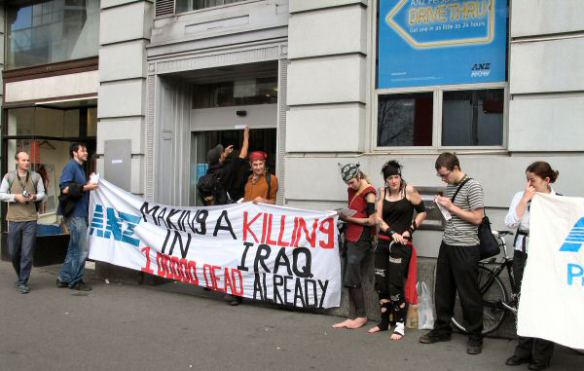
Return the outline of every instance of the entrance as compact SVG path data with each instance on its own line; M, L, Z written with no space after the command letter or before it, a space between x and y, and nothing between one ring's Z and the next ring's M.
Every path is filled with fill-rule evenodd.
M243 130L238 130L204 131L196 132L192 132L191 143L191 172L189 204L192 206L199 206L204 205L197 193L196 185L200 177L206 174L208 168L207 161L207 152L218 144L222 144L225 147L233 145L235 149L231 156L233 158L239 156L241 146L243 139ZM276 128L267 128L265 129L250 129L250 135L249 154L253 151L260 150L266 152L268 157L266 165L271 174L275 174L276 170ZM236 179L240 180L244 185L252 170L247 166L245 169L240 169L236 175Z

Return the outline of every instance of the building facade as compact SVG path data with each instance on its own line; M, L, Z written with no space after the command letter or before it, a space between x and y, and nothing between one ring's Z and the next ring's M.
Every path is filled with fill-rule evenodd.
M97 169L104 177L134 193L166 204L197 205L196 180L205 169L205 152L217 143L240 145L242 125L252 128L252 147L268 151L271 169L280 177L279 203L295 207L321 209L337 208L346 204L346 190L338 172L338 163L358 162L377 187L384 184L379 171L386 160L396 159L404 165L404 179L420 188L429 201L443 185L435 174L434 161L440 152L453 151L459 155L463 170L484 184L488 216L499 229L513 194L525 186L524 168L534 160L545 159L561 172L556 188L566 195L582 196L583 174L577 170L584 166L584 64L580 63L584 43L584 2L576 0L431 0L127 0L61 1L65 7L83 3L88 13L99 2L97 50L99 65L75 75L75 83L43 77L53 85L32 85L33 76L21 81L11 75L8 48L14 21L8 21L8 5L4 17L5 42L3 115L3 163L10 168L11 123L15 107L32 107L44 117L46 103L71 99L95 112L95 144ZM421 256L436 257L440 238L440 221L435 217L414 237ZM442 48L440 30L459 24L470 29L445 36L454 46ZM470 44L493 44L491 49L471 49ZM79 90L61 92L55 87L74 87ZM75 53L69 53L66 59L80 61ZM48 66L55 66L54 60L42 60ZM398 49L398 41L412 46ZM402 78L418 71L422 75Z
M496 49L485 52L497 54L498 80L473 82L469 79L385 86L381 78L393 60L411 63L396 50L382 58L385 17L399 5L438 6L440 2L320 0L217 1L184 1L132 2L102 11L102 19L107 12L121 20L131 9L153 6L151 27L149 43L145 43L146 72L135 88L140 91L142 121L131 129L133 145L143 144L136 182L135 192L168 204L195 204L196 164L204 163L204 151L218 141L238 145L237 126L244 124L264 134L258 140L273 153L275 170L282 180L281 203L292 206L321 209L339 207L345 203L345 187L338 174L338 164L357 160L376 185L382 185L380 170L383 163L393 157L404 164L404 177L430 196L442 185L433 168L435 157L443 151L454 151L460 155L463 169L484 184L488 213L498 229L513 193L524 188L524 168L535 159L546 159L561 172L557 188L565 194L580 195L581 173L572 170L584 164L581 136L583 68L577 61L584 38L584 23L574 14L584 14L584 5L577 1L460 1L475 6L477 14L490 5L498 23L488 32L496 32L499 39ZM429 222L430 229L416 234L416 244L423 256L436 256L440 233L439 220ZM436 57L434 74L457 74L455 47ZM246 104L245 96L264 95L273 95L261 104ZM464 73L484 74L489 69L477 62ZM275 83L275 89L261 89L261 81ZM121 87L118 93L108 90L114 96L127 96ZM100 104L104 113L115 106ZM410 62L424 58L413 53Z

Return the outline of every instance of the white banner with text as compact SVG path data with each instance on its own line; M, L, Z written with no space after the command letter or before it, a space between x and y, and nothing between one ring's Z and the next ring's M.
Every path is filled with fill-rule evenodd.
M89 233L90 258L188 284L203 287L237 296L288 306L306 308L330 308L339 306L341 293L341 266L338 246L336 213L296 209L265 204L247 203L208 207L176 207L149 202L127 192L104 180L100 180L98 189L90 194Z
M584 349L584 246L584 198L541 195L537 194L532 201L530 209L530 229L528 257L522 285L518 316L518 334L527 337L543 338L573 348Z

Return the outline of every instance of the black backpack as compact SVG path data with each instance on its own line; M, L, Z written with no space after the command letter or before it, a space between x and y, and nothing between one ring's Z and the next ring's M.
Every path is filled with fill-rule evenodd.
M209 172L200 178L197 183L197 188L199 196L205 205L214 204L218 205L230 203L232 201L221 180L220 171L215 171Z

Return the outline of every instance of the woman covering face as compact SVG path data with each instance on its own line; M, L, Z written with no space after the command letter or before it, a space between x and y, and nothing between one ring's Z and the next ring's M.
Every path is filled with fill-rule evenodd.
M526 262L528 256L530 223L530 207L531 201L536 193L557 194L551 186L557 179L559 172L552 169L549 163L542 161L537 161L528 166L525 172L526 182L524 190L516 193L512 201L505 219L505 224L510 228L517 229L514 246L513 270L518 290L520 289ZM529 370L542 370L548 368L553 351L554 343L542 339L519 337L513 356L507 359L506 364L511 366L529 363Z

